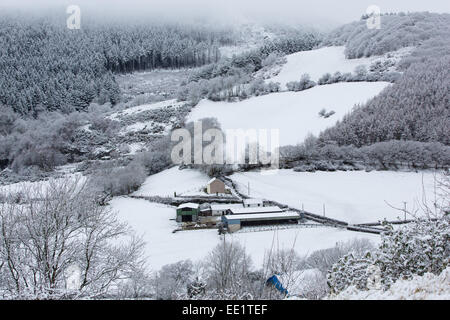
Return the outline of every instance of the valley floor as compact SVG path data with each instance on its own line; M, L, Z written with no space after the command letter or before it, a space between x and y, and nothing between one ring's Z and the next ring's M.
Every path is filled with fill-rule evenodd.
M124 197L114 198L111 204L112 208L117 211L120 219L127 222L138 234L143 236L146 246L145 253L147 257L149 266L155 271L166 265L182 260L190 259L195 262L201 260L223 240L223 236L219 236L216 229L185 231L171 233L179 226L174 220L176 208L143 200ZM377 242L380 236L324 227L315 228L299 228L273 231L247 232L226 235L226 241L239 241L251 255L254 265L261 268L265 257L271 249L281 248L288 249L294 248L299 255L307 255L316 250L333 247L337 242L345 241L357 238L367 238Z
M390 207L387 203L400 208L405 200L409 209L422 198L422 178L428 198L432 198L434 176L431 172L427 173L399 172L372 172L298 173L291 170L279 170L275 175L262 175L256 172L236 173L230 177L242 193L246 193L250 181L251 196L278 201L300 209L303 203L306 211L321 214L324 203L327 216L353 223L375 222L385 218L391 220L403 219L403 213ZM112 208L118 212L120 219L129 223L146 241L146 252L149 264L154 271L165 265L186 259L197 261L203 258L218 244L223 240L223 236L219 236L216 229L183 231L172 233L179 225L174 221L176 208L140 199L125 197L117 197L111 203ZM262 266L266 254L273 248L295 249L300 255L307 255L317 250L333 247L338 242L343 242L356 238L367 238L374 242L379 241L380 236L321 226L313 228L296 228L250 232L240 232L230 235L226 234L226 239L240 242L251 255L256 266ZM179 170L175 167L148 178L141 189L136 192L137 195L156 196L171 196L175 190L177 194L198 192L208 178L195 170Z

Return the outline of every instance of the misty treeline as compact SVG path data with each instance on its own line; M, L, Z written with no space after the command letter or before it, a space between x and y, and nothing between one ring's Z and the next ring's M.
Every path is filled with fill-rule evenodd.
M365 21L356 22L340 28L330 34L322 44L346 45L347 55L351 58L374 55L412 45L416 46L411 55L403 58L398 65L402 72L400 76L396 75L394 84L386 88L378 95L364 104L355 106L353 110L334 126L323 131L314 142L310 139L302 145L287 148L288 162L294 160L339 160L330 165L314 161L313 165L307 161L302 164L306 170L314 170L314 166L332 170L341 165L343 161L357 162L374 165L384 168L395 168L397 164L412 167L448 167L450 156L449 146L450 140L450 65L450 14L412 13L407 15L401 14L382 16L383 28L370 30L365 25ZM320 81L328 83L326 74Z
M255 73L265 68L269 68L277 64L282 64L284 56L296 52L310 50L317 46L322 39L322 35L316 32L303 31L298 30L273 40L268 40L258 48L253 50L236 55L230 58L223 59L218 62L204 66L190 76L188 83L181 87L178 95L178 99L184 101L188 101L193 105L197 104L201 99L205 98L215 101L220 101L238 99L242 100L252 96L256 96L280 91L280 84L271 82L267 83L260 77L254 77Z
M447 37L450 30L450 14L439 14L424 12L416 13L404 13L381 15L381 29L369 29L364 18L358 21L344 25L329 33L323 40L322 45L326 46L337 45L344 45L347 58L358 58L384 54L390 52L406 47L413 46L418 46L430 39Z
M220 57L219 46L233 43L235 34L229 30L198 25L156 24L150 22L131 23L97 22L85 19L80 30L69 30L63 21L50 17L36 17L25 15L11 15L3 12L0 24L0 102L22 115L29 114L36 116L39 112L59 110L66 113L87 108L91 102L115 104L120 101L120 90L113 73L119 73L166 68L194 67L217 61Z
M437 142L423 142L407 140L392 140L380 142L360 147L359 148L352 145L346 145L340 146L336 144L327 142L322 142L317 138L313 136L309 136L303 143L297 146L286 146L280 148L280 165L284 168L292 168L297 171L341 171L364 170L391 170L404 169L415 170L431 168L437 169L442 168L448 168L450 165L450 146Z
M399 67L403 72L402 76L397 79L394 85L388 87L377 96L364 105L356 106L354 110L335 126L322 133L320 137L320 141L332 141L340 145L354 145L358 147L388 140L411 140L425 142L440 142L446 145L450 144L450 134L448 129L450 125L450 44L448 40L450 36L450 15L446 14L417 13L405 14L382 16L383 29L375 30L356 28L353 33L349 31L351 25L359 24L364 25L363 21L345 26L332 33L324 43L345 44L348 57L369 56L412 45L417 47L411 55L404 58L399 62ZM351 53L366 47L367 53Z

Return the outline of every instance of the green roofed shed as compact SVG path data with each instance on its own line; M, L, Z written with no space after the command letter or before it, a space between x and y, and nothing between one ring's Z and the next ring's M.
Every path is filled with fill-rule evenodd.
M195 222L198 220L199 210L199 204L193 203L185 203L180 205L179 205L176 210L177 215L176 220L178 222Z

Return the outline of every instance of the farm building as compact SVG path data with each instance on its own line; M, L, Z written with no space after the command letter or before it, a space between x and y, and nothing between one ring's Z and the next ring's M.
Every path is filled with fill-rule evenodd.
M264 206L263 201L262 199L244 199L243 202L243 206L246 207L262 207Z
M222 193L222 194L226 193L226 188L225 183L221 180L217 178L214 178L210 180L207 185L207 193L210 194L217 194Z
M235 208L231 208L227 210L227 215L231 215L252 214L260 214L275 213L279 213L284 211L280 208L276 206L264 207L241 207L243 206Z
M198 220L199 212L199 205L194 203L185 203L178 206L176 212L177 215L176 220L178 222L195 222Z
M221 216L227 214L227 211L231 209L236 209L243 208L243 205L241 204L211 204L211 211L213 216Z
M209 203L201 203L203 204L199 204L199 216L212 216L211 207Z
M293 212L276 212L274 213L246 214L232 215L228 215L222 216L222 222L227 230L230 232L235 232L246 226L252 226L280 224L292 224L297 223L300 219L300 214Z

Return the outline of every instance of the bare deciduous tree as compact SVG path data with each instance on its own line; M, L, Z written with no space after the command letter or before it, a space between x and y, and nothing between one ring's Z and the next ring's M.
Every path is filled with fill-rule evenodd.
M126 224L119 222L115 214L107 207L97 205L95 193L89 190L86 183L77 178L69 178L39 183L30 187L22 187L20 191L22 196L19 201L11 195L0 206L0 292L7 298L66 298L87 297L96 298L110 293L120 281L125 281L129 270L143 267L142 256L143 243L141 239L134 237ZM76 269L76 281L68 284L69 270Z

